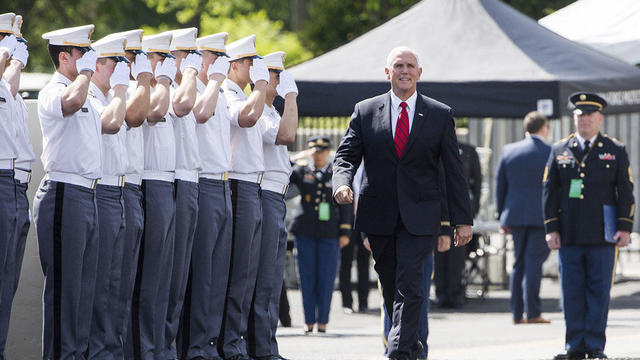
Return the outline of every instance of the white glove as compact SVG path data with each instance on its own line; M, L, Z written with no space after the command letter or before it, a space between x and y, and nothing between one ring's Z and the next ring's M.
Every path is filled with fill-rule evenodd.
M280 80L279 84L276 89L278 93L283 99L288 93L294 93L298 94L298 90L297 86L293 77L290 73L286 71L282 71L280 74Z
M26 44L22 42L18 42L14 51L11 57L11 58L19 61L22 63L23 67L26 67L29 55Z
M84 53L82 57L76 60L76 64L77 72L79 73L85 70L89 70L94 74L96 69L97 55L96 51L92 50L87 51L89 52Z
M9 59L12 55L17 45L17 38L13 35L7 35L1 40L0 41L0 52L6 52L8 55Z
M124 62L118 62L116 65L114 70L110 78L110 86L113 90L113 88L118 85L124 85L128 87L129 83L129 70L128 65Z
M149 73L153 75L152 67L150 62L145 54L137 54L134 61L131 65L131 74L134 80L137 80L139 74L144 73Z
M207 71L207 79L208 77L209 79L212 74L221 74L226 77L228 73L230 65L229 58L228 58L224 56L218 56L214 63L210 65Z
M197 73L199 72L202 66L202 56L195 53L189 53L181 62L180 69L181 73L185 73L184 72L188 67L193 68L196 72Z
M177 70L176 61L172 58L166 58L160 63L156 64L155 75L156 79L158 79L162 76L167 76L173 83Z
M257 58L253 60L253 64L250 68L250 78L252 83L255 84L261 80L265 80L268 84L269 80L269 74L268 69L263 59Z

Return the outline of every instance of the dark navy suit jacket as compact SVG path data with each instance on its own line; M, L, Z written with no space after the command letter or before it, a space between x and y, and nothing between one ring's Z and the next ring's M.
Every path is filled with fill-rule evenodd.
M552 147L535 136L528 136L523 140L507 145L503 148L503 153L498 166L497 182L496 186L497 208L501 225L512 226L543 226L544 221L541 203L542 199L542 181L544 169Z
M334 192L342 185L351 186L354 175L360 163L364 157L364 170L354 228L364 233L382 236L392 236L400 218L407 231L416 236L439 235L441 220L441 199L444 194L439 178L439 167L441 163L445 173L446 197L451 225L472 225L473 219L467 186L459 153L450 107L418 93L412 127L404 151L399 159L395 149L391 126L391 98L389 92L357 103L348 128L335 156L333 182Z

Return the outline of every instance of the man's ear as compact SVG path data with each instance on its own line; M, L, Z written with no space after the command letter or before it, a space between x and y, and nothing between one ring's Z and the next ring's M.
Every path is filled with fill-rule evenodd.
M387 80L390 80L390 72L388 68L386 66L385 68L385 72Z

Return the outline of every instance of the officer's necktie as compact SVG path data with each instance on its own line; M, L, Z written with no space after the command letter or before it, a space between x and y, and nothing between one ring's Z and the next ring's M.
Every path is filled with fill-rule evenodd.
M585 140L584 145L584 149L582 150L586 153L589 150L590 146L590 142L589 140Z
M409 136L409 124L408 113L406 109L408 105L406 102L402 102L400 105L402 109L401 110L397 121L394 140L397 153L399 158L401 156Z

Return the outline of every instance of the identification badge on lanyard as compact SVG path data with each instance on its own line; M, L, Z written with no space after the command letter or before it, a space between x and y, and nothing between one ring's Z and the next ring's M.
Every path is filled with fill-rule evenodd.
M319 203L318 212L318 220L323 221L329 221L330 219L330 207L328 202L321 202Z
M570 185L569 194L569 198L579 198L581 194L583 181L582 179L572 179Z

